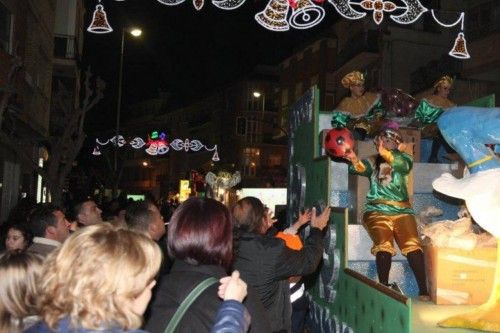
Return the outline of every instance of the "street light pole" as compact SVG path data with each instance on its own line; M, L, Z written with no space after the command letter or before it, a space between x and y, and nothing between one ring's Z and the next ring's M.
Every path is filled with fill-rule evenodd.
M120 128L121 105L122 89L123 68L124 48L125 32L125 28L122 28L121 33L121 44L120 53L119 72L117 100L116 126L116 130L115 134L116 142L118 143L118 139ZM117 165L118 149L118 145L116 143L114 154L114 169L115 177L118 170Z
M117 96L116 126L115 136L116 142L114 148L114 160L113 171L115 180L113 186L113 197L116 197L119 178L118 165L118 137L120 134L120 121L121 113L122 91L123 72L124 52L125 36L125 32L129 32L133 37L137 37L141 36L142 32L139 28L132 29L128 28L122 28L121 31L120 59L119 66L118 89Z

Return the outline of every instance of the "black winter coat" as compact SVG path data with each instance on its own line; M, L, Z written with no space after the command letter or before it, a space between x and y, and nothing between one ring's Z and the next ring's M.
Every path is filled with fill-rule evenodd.
M209 277L221 278L227 275L223 267L208 265L195 266L188 264L180 260L175 260L170 273L162 277L154 293L152 302L150 303L149 316L146 320L143 330L153 333L163 333L168 323L181 303L198 284ZM216 283L205 290L188 309L176 329L176 333L209 333L214 325L217 311L222 301L217 295L219 283ZM247 296L244 303L251 316L250 332L257 333L267 333L271 332L270 324L264 308L255 291L249 286Z
M273 331L286 330L288 333L291 329L291 305L288 278L292 276L301 276L313 273L318 266L322 257L323 249L323 240L322 231L317 228L311 228L310 235L306 240L303 248L299 251L289 249L281 239L253 233L242 233L239 238L234 265L234 269L239 270L242 279L257 291L270 319Z

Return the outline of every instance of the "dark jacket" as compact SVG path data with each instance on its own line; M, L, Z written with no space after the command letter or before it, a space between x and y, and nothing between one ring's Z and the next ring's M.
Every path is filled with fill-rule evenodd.
M291 308L288 278L293 276L310 274L314 272L321 260L323 251L322 231L316 228L311 228L310 235L306 240L303 248L299 251L289 249L281 239L253 233L242 233L238 240L238 247L233 268L240 271L241 277L246 283L257 291L270 319L273 331L285 330L290 332L291 320Z
M221 278L227 275L223 267L208 265L195 266L188 264L180 260L175 260L170 273L161 278L158 287L155 291L150 306L149 318L147 318L143 329L152 333L163 333L168 323L181 303L198 284L209 277ZM217 296L218 288L218 283L206 289L193 303L186 312L184 316L177 326L176 332L195 333L210 332L215 323L216 312L223 301ZM269 320L255 291L249 288L247 297L244 303L252 318L250 332L259 333L271 332Z
M78 328L76 329L70 326L69 318L67 318L60 320L55 331L49 328L46 323L42 321L32 326L28 329L23 332L26 333L99 333L103 332L112 333L148 333L142 330L125 330L118 328L111 328L100 330L90 330L82 328Z
M217 312L215 320L215 324L212 329L210 333L246 333L249 327L251 321L250 316L243 304L235 300L227 300L222 303Z

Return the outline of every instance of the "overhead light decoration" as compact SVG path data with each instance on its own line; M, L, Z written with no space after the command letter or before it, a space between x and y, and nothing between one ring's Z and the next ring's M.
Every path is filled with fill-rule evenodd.
M109 144L120 148L128 144L131 148L138 149L145 147L145 152L152 156L167 154L171 148L177 151L184 150L185 152L194 151L199 151L203 149L214 153L212 157L212 161L216 162L220 160L217 148L217 144L210 148L198 140L182 139L175 139L170 143L168 142L165 132L154 131L149 133L146 141L140 137L135 137L131 140L127 142L122 135L116 135L105 141L96 138L96 145L91 155L97 156L101 155L100 146L105 146Z
M232 10L237 8L241 6L246 0L212 0L212 4L218 8L225 10ZM164 5L171 6L182 4L185 0L156 0L160 3ZM201 10L204 5L205 0L192 0L193 5L196 10Z
M360 19L365 17L367 13L358 12L351 7L349 3L349 0L328 0L328 1L335 9L340 15L347 19L354 20Z
M255 19L260 25L269 30L274 31L289 31L290 27L286 19L289 8L289 4L288 0L270 0L265 9L255 15Z
M455 22L448 24L441 22L436 16L433 9L431 10L431 14L436 23L437 23L443 27L449 28L460 24L460 28L461 30L458 34L455 40L454 44L452 48L448 54L453 57L460 59L469 59L470 55L467 50L466 41L464 33L464 29L465 13L461 11L459 18Z
M307 29L312 27L320 23L323 19L325 15L325 11L322 7L315 4L310 0L298 0L297 2L293 2L292 13L289 19L288 23L293 27L297 29Z
M269 0L265 8L254 16L257 23L266 29L278 32L287 31L291 28L298 29L309 29L319 24L325 17L324 0ZM421 4L421 0L394 0L390 1L380 0L327 0L342 17L352 20L357 20L365 17L370 11L374 21L378 26L383 22L386 14L390 16L391 20L399 24L408 25L417 21L425 13L430 10ZM466 59L470 58L467 48L463 26L465 15L462 11L458 20L450 24L439 22L432 8L430 11L434 20L443 27L449 28L461 23L461 31L456 38L452 49L448 54L453 57L460 59ZM87 31L95 33L107 33L113 31L107 20L107 17L100 0L93 14L92 22ZM215 7L225 10L235 10L244 4L245 0L210 0ZM161 4L169 6L175 6L183 3L187 0L156 0ZM204 6L205 0L191 0L195 9L200 11ZM358 11L352 7L357 6L366 11L364 12Z
M91 23L87 29L88 32L99 34L103 34L112 32L113 30L108 21L106 12L104 11L104 7L101 3L101 0L99 0L93 13L92 19Z
M397 23L406 25L411 24L415 22L419 19L421 15L429 10L421 4L419 0L400 0L407 5L403 7L397 7L397 9L405 9L404 13L400 15L392 15L390 16L393 21Z
M373 11L373 18L374 22L378 25L383 21L384 16L384 12L392 12L397 9L396 5L392 2L391 1L371 0L365 0L360 3L360 5L366 10Z
M467 50L465 37L463 33L464 32L460 32L456 38L453 47L448 54L453 57L460 59L468 59L471 57L470 56Z

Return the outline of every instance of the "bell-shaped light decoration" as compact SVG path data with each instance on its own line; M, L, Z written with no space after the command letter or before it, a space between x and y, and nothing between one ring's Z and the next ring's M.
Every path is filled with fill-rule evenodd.
M261 25L265 28L274 31L285 31L289 30L289 25L286 19L289 8L289 0L270 0L265 9L255 15L255 20Z
M103 6L99 0L99 4L96 7L93 14L92 21L90 25L87 29L88 32L99 34L109 33L113 31L107 19L107 16Z
M93 151L92 154L92 155L96 156L100 156L101 154L101 150L100 152L99 146L96 146Z
M449 53L450 56L460 59L467 59L471 58L467 50L466 41L463 32L460 32L455 40L454 45L452 49Z
M220 160L217 149L216 149L212 157L212 161L217 162Z
M321 22L325 15L325 11L322 7L315 4L310 0L298 0L296 3L296 7L292 9L292 14L289 19L289 25L297 29L307 29L312 27L316 25Z
M193 0L193 5L197 11L201 10L204 5L205 1L203 0Z

